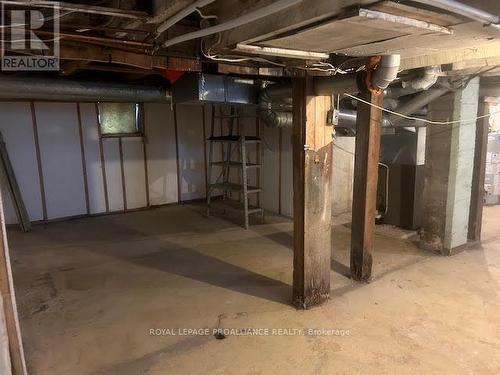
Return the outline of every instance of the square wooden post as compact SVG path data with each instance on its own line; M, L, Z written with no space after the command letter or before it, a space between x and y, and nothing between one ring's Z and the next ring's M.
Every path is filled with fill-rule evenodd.
M355 159L351 239L351 275L354 280L361 281L368 281L371 276L372 262L372 253L374 241L374 237L377 191L378 171L382 111L372 106L376 105L382 108L383 94L365 90L359 94L360 98L372 105L358 101L356 127Z
M332 151L332 128L327 125L327 113L331 104L329 96L314 96L311 77L298 77L293 80L293 147L294 231L293 303L300 308L308 308L321 303L329 298L331 263L331 181Z

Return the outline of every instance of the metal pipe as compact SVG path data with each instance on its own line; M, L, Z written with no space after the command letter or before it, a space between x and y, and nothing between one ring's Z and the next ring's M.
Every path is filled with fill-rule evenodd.
M316 95L331 95L335 93L355 93L359 91L356 74L350 74L348 75L322 76L318 76L314 77L314 87Z
M0 76L0 86L3 88L0 91L0 99L52 100L59 101L90 101L125 102L170 102L171 99L170 92L164 88L153 86L137 85L117 83L92 82L84 81L76 81L59 79Z
M356 129L357 110L343 109L342 107L338 113L338 127L342 127ZM387 128L393 128L416 127L424 127L426 126L425 122L417 120L401 119L405 121L401 121L396 123L391 123L388 116L384 115L381 123L382 127Z
M191 13L195 12L197 8L203 7L210 4L216 0L199 0L190 4L162 23L157 27L156 32L158 36L174 25L178 22L190 15Z
M45 8L56 9L80 13L95 14L132 19L145 19L147 16L146 12L130 10L124 10L115 8L96 6L81 4L75 4L63 2L40 0L26 0L22 1L12 0L0 0L1 4L29 7Z
M413 114L428 104L442 96L450 91L451 87L443 84L435 88L429 89L418 94L407 102L397 107L395 111L396 112L403 115L408 116ZM395 125L402 121L405 118L392 114L388 116L388 120L391 124Z
M356 74L349 74L347 75L323 76L314 77L314 87L316 95L330 95L336 93L354 93L359 92L358 84L357 82L358 78ZM390 83L396 79L400 65L400 55L386 55L382 57L379 65L373 74L372 84L380 89L384 89L388 87Z
M462 3L454 0L412 0L414 1L442 9L458 14L465 16L469 18L495 27L500 28L500 16L496 15L490 13L477 8Z
M211 35L235 28L260 19L285 9L302 2L302 0L280 0L271 3L267 6L262 7L252 12L247 13L241 16L226 22L200 30L175 37L163 43L162 47L166 48L176 44Z

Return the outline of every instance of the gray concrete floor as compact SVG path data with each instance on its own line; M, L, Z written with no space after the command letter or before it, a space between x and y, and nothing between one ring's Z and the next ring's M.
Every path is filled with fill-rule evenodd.
M322 306L306 311L299 311L290 306L292 267L292 221L277 217L268 217L266 225L257 225L246 231L220 218L204 219L201 206L183 205L127 214L83 219L35 227L28 235L11 228L9 235L22 331L30 374L121 374L358 374L496 374L500 373L500 206L485 208L484 245L448 259L417 249L414 234L385 226L377 227L374 257L374 280L369 284L354 283L346 277L350 230L341 220L333 229L333 255L331 279L331 300ZM228 328L344 329L350 331L348 336L309 335L281 336L231 336L219 341L212 336L150 336L150 329L213 328L218 326Z

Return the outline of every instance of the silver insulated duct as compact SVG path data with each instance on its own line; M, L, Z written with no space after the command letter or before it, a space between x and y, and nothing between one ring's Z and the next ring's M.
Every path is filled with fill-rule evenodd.
M170 102L170 92L162 87L116 83L94 82L68 80L52 78L31 78L0 75L0 99L50 100L51 101L91 101L126 102Z

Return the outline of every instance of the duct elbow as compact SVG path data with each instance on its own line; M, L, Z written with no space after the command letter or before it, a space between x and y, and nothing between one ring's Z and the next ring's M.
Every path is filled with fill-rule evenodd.
M382 57L380 63L377 69L375 70L372 81L373 86L382 89L386 89L397 77L399 71L400 65L400 55L386 55Z

